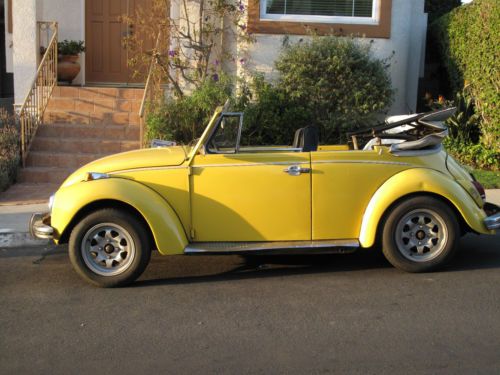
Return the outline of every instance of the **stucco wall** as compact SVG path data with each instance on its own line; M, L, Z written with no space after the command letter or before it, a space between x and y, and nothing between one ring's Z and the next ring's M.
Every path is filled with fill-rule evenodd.
M5 10L4 14L5 30L5 46L6 52L5 50L6 60L6 72L9 73L13 73L13 34L8 32L7 28L8 22L8 1L4 1Z
M13 64L14 80L15 104L22 104L23 100L27 93L37 68L36 33L36 0L15 0L13 7Z
M61 41L66 39L71 40L85 40L84 15L84 0L38 0L38 12L37 16L39 21L57 21L59 25L59 40ZM80 57L80 63L82 66L82 70L73 82L73 84L80 84L83 80L85 58L83 53Z
M12 40L15 101L16 105L22 103L36 72L37 66L37 21L57 21L59 25L59 40L69 39L84 40L84 0L15 0L13 7L13 42ZM74 82L76 84L82 82L83 76L83 71ZM82 66L84 61L84 57L82 54L81 59Z

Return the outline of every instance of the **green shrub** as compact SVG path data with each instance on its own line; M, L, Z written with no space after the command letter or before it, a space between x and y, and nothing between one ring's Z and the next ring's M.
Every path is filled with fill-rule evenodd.
M465 87L463 91L457 93L454 101L450 101L441 96L437 101L429 100L428 105L430 108L436 110L455 106L457 109L454 115L446 121L449 132L449 136L445 139L443 143L448 152L463 163L473 167L485 169L498 170L500 166L500 152L494 148L488 148L478 141L481 139L480 117L475 110L475 102L470 93L469 87Z
M224 104L231 96L234 87L233 80L224 75L222 76L216 76L202 84L199 88L194 90L190 95L179 98L175 97L169 98L161 105L157 106L147 117L147 129L146 136L148 140L155 139L172 140L182 144L187 144L201 135L216 107Z
M345 132L366 126L376 120L376 115L388 108L392 101L393 93L387 68L389 58L385 61L374 58L370 50L371 45L359 42L352 38L344 38L332 36L314 37L310 40L292 44L286 44L275 65L280 75L277 85L291 100L299 105L298 110L302 110L309 115L310 124L322 128L322 142L335 143L345 140Z
M494 149L498 151L500 143L500 50L498 46L498 38L500 34L500 3L496 0L475 0L470 4L459 7L439 19L432 25L431 32L436 43L440 46L443 62L447 71L453 92L461 91L464 85L470 85L471 93L475 100L476 110L481 119L482 141L486 149Z
M5 110L1 109L0 112L0 191L4 191L15 181L20 160L19 139L19 134L15 125L15 121L14 117L8 114Z
M69 40L65 40L63 41L58 43L58 53L61 55L78 55L83 52L85 52L85 50L84 41Z
M293 141L295 130L310 124L310 114L308 110L290 97L285 90L266 81L262 75L256 75L251 80L247 89L243 91L242 96L237 100L244 105L239 105L239 109L244 108L245 117L241 144L246 145L291 145Z

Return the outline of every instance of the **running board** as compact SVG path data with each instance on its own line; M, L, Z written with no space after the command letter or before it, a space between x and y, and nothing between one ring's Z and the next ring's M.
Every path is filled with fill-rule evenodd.
M328 240L326 241L290 241L268 242L205 242L191 243L184 249L184 253L190 255L243 254L241 253L264 254L305 254L328 253L351 253L358 249L360 245L358 240Z

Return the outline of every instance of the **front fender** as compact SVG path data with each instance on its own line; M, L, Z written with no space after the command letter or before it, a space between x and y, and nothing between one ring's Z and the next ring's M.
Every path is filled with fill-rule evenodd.
M121 178L110 178L84 182L80 182L60 189L56 192L50 225L55 229L55 239L59 238L77 214L85 207L95 202L103 200L111 200L123 202L135 208L144 218L151 230L158 249L161 254L181 254L188 243L185 232L177 215L168 202L153 190L146 186L132 180Z
M403 171L395 175L386 181L375 193L372 197L364 213L359 238L360 243L362 247L370 247L374 245L377 233L378 226L384 214L391 205L399 199L410 194L421 193L430 193L438 195L444 198L453 204L468 225L476 232L486 234L495 234L491 231L488 231L484 225L485 212L481 210L469 194L457 183L454 180L442 173L431 169L416 168Z

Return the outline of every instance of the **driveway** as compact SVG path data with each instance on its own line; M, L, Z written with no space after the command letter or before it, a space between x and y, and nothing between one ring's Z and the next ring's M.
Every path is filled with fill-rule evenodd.
M317 374L340 373L483 373L500 373L500 236L468 236L462 240L460 253L446 271L426 274L407 274L390 267L379 253L365 251L349 255L268 257L161 257L155 254L144 276L131 287L119 289L98 289L86 284L72 271L65 249L35 248L0 249L0 374L44 373L147 374Z

